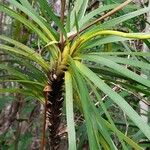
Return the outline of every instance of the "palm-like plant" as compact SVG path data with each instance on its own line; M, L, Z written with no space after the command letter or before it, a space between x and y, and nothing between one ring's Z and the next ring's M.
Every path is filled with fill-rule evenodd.
M81 143L76 141L75 125L73 109L76 108L83 114L85 120L79 128L86 128L86 133L88 137L89 147L94 150L99 149L117 149L112 139L112 134L117 136L121 145L122 149L143 149L136 142L136 136L128 138L125 134L118 130L107 109L114 103L118 105L121 109L139 129L138 134L142 134L150 140L150 128L147 124L143 122L141 118L138 114L126 101L121 93L113 90L113 85L119 85L119 88L129 93L134 91L144 93L145 96L149 96L150 80L145 79L132 70L134 69L138 71L143 70L150 70L150 66L149 62L144 56L149 56L149 53L136 52L130 51L126 49L127 45L119 45L121 49L109 47L113 42L124 41L131 39L150 39L150 34L134 33L127 33L111 30L117 25L127 20L150 11L149 7L140 9L106 21L100 24L97 23L108 17L117 11L121 9L131 1L127 1L121 5L117 4L104 5L87 14L86 9L88 5L88 0L76 0L72 9L71 7L65 19L64 13L66 2L62 0L61 13L60 20L59 16L55 15L52 9L48 4L46 0L37 0L39 12L35 10L28 0L10 0L9 2L18 9L12 9L4 5L0 5L0 10L10 16L19 21L32 31L37 34L43 45L39 53L34 49L8 37L1 35L0 39L9 44L1 44L0 49L4 52L10 54L14 59L9 60L9 65L0 64L0 68L7 71L8 75L3 78L3 82L15 82L19 83L23 86L20 90L13 87L10 89L1 89L0 92L18 92L36 97L43 103L45 103L45 115L49 120L48 126L51 149L58 149L60 141L59 129L63 104L63 100L65 97L65 103L67 122L67 126L69 145L69 149L73 150L77 148L76 143ZM96 20L92 21L93 17L111 9L114 9ZM49 25L52 20L59 30L57 31ZM103 94L108 99L105 103L102 98ZM17 69L16 64L24 66L26 69L21 67ZM46 121L44 124L43 134L45 131ZM132 11L132 6L128 7ZM102 114L106 115L105 119ZM92 90L92 94L88 93ZM43 145L45 140L43 137ZM81 136L77 135L78 139Z

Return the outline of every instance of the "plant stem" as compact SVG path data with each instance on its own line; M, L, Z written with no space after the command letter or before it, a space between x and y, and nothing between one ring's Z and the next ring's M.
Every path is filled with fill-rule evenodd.
M61 23L64 24L64 20L65 8L66 0L61 0ZM61 51L62 51L64 46L63 45L64 41L63 34L60 30L60 39L61 47Z

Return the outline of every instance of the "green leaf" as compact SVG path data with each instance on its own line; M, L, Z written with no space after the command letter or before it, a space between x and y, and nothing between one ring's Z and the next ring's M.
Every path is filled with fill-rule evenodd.
M112 5L108 5L102 6L92 11L86 15L80 20L79 21L80 29L84 24L89 23L90 20L95 16L100 14L105 11L112 9L118 6L118 4L110 4Z
M114 56L115 54L115 56L119 55L120 56L126 55L129 56L127 55L136 56L145 56L150 57L150 52L143 52L145 53L141 52L93 52L89 53L89 54L101 56L112 56L110 55Z
M76 51L85 43L89 41L94 38L99 36L100 37L104 35L114 35L127 38L136 39L148 39L150 38L150 34L144 33L128 33L112 30L97 30L96 32L92 32L84 34L74 42L71 48L71 54L75 51Z
M123 41L131 40L128 38L121 37L117 36L111 35L109 36L102 37L98 38L95 38L89 41L88 41L79 48L76 52L82 52L84 49L86 53L87 51L87 49L93 48L97 46L100 46L104 44L116 42Z
M86 93L88 92L83 83L83 81L81 82L81 77L79 76L80 78L77 77L77 74L76 76L76 80L78 84L79 91L78 91L79 95L82 105L84 115L86 123L87 131L88 132L89 144L91 150L100 149L99 142L98 134L99 135L97 130L98 130L96 126L93 125L92 117L93 119L92 113L92 109L90 108L87 99L88 101L87 95ZM80 91L82 90L82 92L79 92Z
M54 13L51 6L49 6L48 2L45 0L40 0L38 1L40 5L40 6L45 12L47 15L47 17L51 18L56 24L59 28L66 38L67 38L67 35L65 30L60 20Z
M55 35L55 38L58 37L58 33L53 29L55 28L52 28L49 24L46 19L39 15L41 14L37 12L39 11L35 11L37 10L33 8L31 4L30 4L28 0L20 0L21 4L27 9L35 15L46 27L50 30L54 37Z
M18 70L13 68L13 67L3 64L0 64L0 69L5 70L6 70L12 75L14 75L21 79L25 79L23 80L29 79L28 76L27 76Z
M79 69L81 73L85 75L90 80L101 90L106 94L121 108L128 116L145 135L150 141L150 126L149 128L148 124L142 122L144 121L142 119L134 110L120 95L115 92L106 84L94 73L90 70L84 65L77 61L76 60L76 65Z
M33 63L32 61L26 60L25 59L20 57L18 58L19 57L14 57L14 55L11 59L10 57L10 55L8 60L7 58L2 60L3 61L0 61L3 64L0 64L0 66L3 65L3 69L6 69L9 73L9 70L12 69L17 69L15 70L19 71L25 75L29 76L31 80L32 79L33 80L34 79L42 83L45 83L46 85L47 81L47 77L46 75L37 64ZM10 69L7 69L8 66ZM13 74L11 73L10 73L11 75ZM20 66L25 66L23 67ZM19 66L21 67L18 67Z
M118 130L118 134L120 134L120 135L124 141L125 141L135 149L138 150L143 150L143 148L142 148L136 143L131 139L123 134L123 133ZM107 127L111 129L111 130L115 132L115 131L111 124L105 120L103 119L104 122Z
M106 114L107 117L110 123L111 128L117 135L121 143L124 148L124 149L128 150L126 146L122 140L124 140L130 145L137 150L141 150L142 148L137 144L129 138L127 137L117 129L115 125L113 119L112 121L110 114L109 116L109 112L108 112L103 100L102 100L100 95L99 94L96 89L96 87L94 87L91 83L90 85L92 89L95 94L96 97L99 102L101 107L99 108L102 109L103 109L105 114ZM110 100L109 101L110 103Z
M47 36L47 38L48 36L50 40L54 40L55 41L56 40L52 33L46 26L43 22L39 17L39 16L34 13L32 13L34 12L29 10L24 6L20 4L20 3L15 0L9 0L9 2L15 6L29 16L38 24Z
M14 82L27 83L31 85L36 85L38 88L38 86L41 87L40 89L44 87L44 85L40 83L28 80L21 80L15 79L17 80L10 79L8 80L0 80L1 84L3 82Z
M96 32L97 30L104 29L109 29L119 24L135 17L141 15L150 11L150 7L144 7L146 8L139 9L136 11L126 14L116 18L112 19L108 21L105 21L104 23L92 28L92 30Z
M75 69L74 64L71 65L73 65L72 67L74 68L75 74L73 78L75 82L73 82L77 84L76 88L77 87L79 89L76 89L80 99L83 110L84 118L85 116L86 125L89 141L89 145L91 150L98 149L99 149L99 146L97 136L93 131L94 128L92 126L92 121L90 115L92 111L89 107L87 99L87 90L84 86L82 76L81 79L77 71L75 71ZM82 90L82 92L78 92L80 91ZM95 131L97 129L96 127Z
M113 69L114 70L122 74L123 75L124 75L132 79L133 80L138 82L145 86L150 87L150 81L140 76L126 68L110 60L103 57L98 56L94 55L83 55L82 59L83 58L87 59L85 60L93 61L97 63L99 63Z
M72 150L76 150L76 143L75 128L74 116L73 109L73 90L72 83L71 74L68 72L66 72L65 75L65 83L66 99L66 107L67 123L68 136L69 142L69 149Z
M78 14L82 6L82 4L85 2L82 0L76 0L75 3L73 10L71 11L70 18L70 29L72 30L75 23L75 13Z
M1 90L0 88L0 93L8 93L6 92L11 93L20 93L24 95L31 96L38 98L39 101L43 103L44 101L44 97L41 96L36 93L33 92L33 90L25 89L11 88L2 88Z
M84 16L88 5L88 1L90 0L84 0L81 6L80 10L78 14L78 20L81 20L85 18L83 18Z
M77 33L79 33L79 27L78 23L77 14L75 12L75 25Z
M36 26L29 20L25 18L25 17L14 11L9 8L7 8L7 6L0 4L0 12L3 12L14 18L19 21L25 25L37 34L44 42L48 43L49 41L49 40L45 34Z
M108 119L115 131L115 132L117 135L123 147L125 147L125 149L127 149L123 141L122 142L122 138L118 132L118 131L110 115L109 114L109 113L106 108L104 104L102 99L101 98L101 97L98 92L97 93L96 87L95 87L89 82L88 82L97 99L99 102L101 107L104 111L104 112L106 115Z
M48 73L49 69L47 62L45 61L44 60L41 56L31 49L29 48L23 50L16 48L5 45L2 45L1 43L0 48L1 50L7 52L11 52L15 54L13 55L18 54L24 56L25 56L26 59L32 60L38 63L43 68L46 73L47 71ZM15 42L14 40L9 39L9 43L10 42L13 44L12 42L14 41Z
M125 64L137 67L144 69L150 70L150 64L142 62L143 61L133 60L131 59L133 58L128 58L130 59L126 58L119 57L107 56L109 57L106 56L105 58L117 63L121 64Z
M14 93L24 93L22 94L33 96L33 95L31 91L26 89L22 89L16 88L18 89L14 88L2 88L1 90L0 88L0 93L7 93L5 92Z
M84 35L81 36L79 40L80 44L81 44L88 41L89 40L97 36L108 35L114 35L127 38L136 39L150 39L150 34L148 33L129 33L123 32L112 30L97 30L96 32L92 32L88 34Z
M116 148L111 139L109 133L105 127L98 113L97 116L95 110L95 109L93 105L92 106L91 101L89 97L88 90L82 77L78 72L78 70L74 69L77 67L72 64L71 68L72 67L74 71L74 78L77 83L78 88L77 90L79 95L83 110L84 116L87 124L87 129L89 140L90 148L94 150L98 148L99 150L100 148L100 147L99 143L104 144L102 145L106 148L110 147L112 150ZM94 140L91 140L91 136L92 138Z

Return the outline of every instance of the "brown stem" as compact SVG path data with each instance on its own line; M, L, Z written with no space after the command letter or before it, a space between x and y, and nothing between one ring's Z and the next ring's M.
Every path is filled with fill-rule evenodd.
M65 12L65 8L66 0L61 0L61 23L64 24L64 18L65 14L64 16ZM61 52L63 49L63 45L64 41L63 34L60 30L60 38L61 48Z
M106 18L113 15L115 13L122 9L131 2L134 0L126 0L126 1L117 7L107 13L94 21L88 25L84 28L79 31L79 33L81 33L92 26L93 25L99 22L100 21L101 21ZM76 34L73 35L69 38L72 40L77 36L77 32Z
M51 83L50 84L50 88L51 88L48 93L47 103L47 116L48 122L49 140L49 144L51 148L51 150L58 150L60 147L61 138L60 133L61 118L62 114L63 100L62 91L63 93L64 74L63 72L62 74L60 73L58 74L56 70L53 70L50 75L50 79Z

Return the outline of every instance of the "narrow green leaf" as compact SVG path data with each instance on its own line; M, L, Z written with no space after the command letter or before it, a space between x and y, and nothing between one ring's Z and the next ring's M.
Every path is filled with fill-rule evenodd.
M150 57L150 52L144 52L146 53L140 52L93 52L89 53L89 54L101 56L112 56L110 55L115 56L119 55L120 56L125 55L138 56L145 56Z
M150 39L150 34L148 33L129 33L123 32L112 30L97 30L96 32L92 32L88 34L84 35L82 35L80 39L79 38L80 44L81 44L97 36L108 35L114 35L127 38L140 39Z
M123 75L124 75L132 79L133 80L138 82L148 87L150 87L150 80L148 80L144 78L139 75L137 75L137 74L122 66L110 60L103 57L97 56L84 55L82 58L85 58L86 60L93 61L97 63L99 63L113 69L114 70L122 74Z
M25 7L15 0L9 0L9 2L15 6L29 16L38 24L47 36L47 38L48 36L50 40L56 40L52 33L45 25L41 20L40 18L39 20L39 17L31 11L30 11Z
M92 11L86 15L80 20L79 21L80 29L84 24L89 23L90 20L95 16L100 14L105 11L112 9L118 6L118 4L110 4L112 5L108 5L102 6Z
M78 20L76 12L75 13L75 25L77 33L79 33L79 29Z
M94 132L93 131L92 121L90 115L92 112L92 111L89 107L87 99L87 93L86 95L87 90L84 86L82 76L81 79L77 71L75 71L75 75L73 79L74 79L76 84L77 84L78 89L76 89L80 99L83 110L84 117L85 117L87 132L89 141L89 145L91 150L99 149L99 146L98 141ZM72 66L75 70L74 66L75 65ZM97 129L98 128L94 129L97 130ZM83 92L78 92L81 91ZM93 138L90 138L91 137Z
M26 80L14 80L8 79L10 80L0 80L0 82L14 82L27 83L32 84L30 85L34 84L38 86L41 86L43 89L44 85L42 84L37 82Z
M91 104L91 100L90 100L87 87L84 81L82 76L79 74L77 68L76 70L76 66L72 65L74 72L75 70L74 75L75 75L74 78L75 78L79 89L77 89L81 102L87 125L87 128L89 139L91 149L95 150L95 149L99 148L100 150L99 143L103 144L103 146L108 147L109 147L113 150L116 149L116 148L112 141L108 131L107 130L104 125L99 115L95 111L95 107ZM90 139L91 135L93 138L93 140Z
M70 29L72 30L75 23L75 13L79 14L77 13L79 12L82 5L84 1L82 0L76 0L75 3L73 10L71 11L70 18Z
M31 96L38 98L39 101L43 103L44 102L44 98L37 94L33 92L33 90L26 89L22 89L10 88L2 88L1 90L0 88L0 93L7 93L5 92L12 93L20 93L24 95Z
M120 135L117 128L116 127L114 123L114 122L109 114L109 112L108 112L102 99L101 98L100 94L99 94L94 86L90 83L89 83L91 87L93 92L94 92L96 97L99 102L101 107L104 111L104 112L106 115L108 119L111 124L113 129L114 129L114 131L118 137L124 149L125 150L127 150L127 148L124 142L123 141L122 135L121 137ZM136 148L138 149L138 145Z
M76 60L76 65L79 69L81 73L85 75L90 80L101 90L106 94L121 108L128 116L145 135L150 141L150 126L149 128L148 124L144 123L142 119L134 110L120 95L115 92L106 84L94 73L90 70L84 65L77 61Z
M30 91L32 90L22 89L16 88L18 89L14 88L1 88L0 91L0 93L7 93L5 92L12 93L21 93L27 95L33 96L32 92Z
M106 21L104 23L97 26L92 29L94 31L95 29L95 32L100 29L109 29L119 24L128 20L137 16L141 15L150 11L150 7L144 7L146 8L139 9L136 11L129 13L126 14L116 18Z
M0 64L0 69L5 70L6 70L12 75L14 75L21 79L25 79L23 80L29 79L28 76L27 76L19 71L20 70L15 69L12 67L4 64Z
M22 55L26 57L26 59L28 59L32 60L36 62L40 65L41 65L41 66L47 73L49 70L49 68L47 63L43 60L41 56L34 51L33 52L29 51L28 52L28 48L26 51L20 49L14 48L6 45L2 45L1 43L0 48L1 50L7 52L13 52L11 53Z
M88 48L89 49L93 48L97 46L100 46L104 44L117 42L122 41L126 41L131 39L127 38L116 36L111 35L109 36L97 38L91 39L93 40L88 41L81 46L76 52L78 52L78 53L84 50L85 50L86 53Z
M78 20L82 20L85 14L88 4L89 0L84 0L81 7L79 12L78 15Z
M19 21L25 25L37 34L43 41L48 42L49 42L49 39L44 35L42 31L35 26L32 22L26 19L26 18L12 10L8 8L6 7L8 6L0 5L0 12L3 12L14 18Z
M73 108L73 90L72 83L71 74L68 72L66 72L65 75L65 83L66 99L66 107L67 123L68 134L69 144L69 149L72 150L76 150L76 142L75 127L74 117Z
M45 12L46 14L47 12L47 16L53 20L59 28L66 38L67 38L67 35L65 30L59 18L55 15L51 6L49 6L48 2L45 0L40 0L38 1L40 5L40 6Z
M110 56L106 57L108 56L104 57L106 58L117 63L121 64L125 64L137 67L145 69L150 70L150 64L142 62L143 61L136 60L132 60L132 58L128 59L129 58L116 57Z
M124 141L127 141L125 142L132 146L135 150L143 150L143 148L142 148L136 143L131 139L123 134L123 133L118 130L118 134L120 134L120 135ZM104 122L107 127L111 129L111 130L115 132L115 131L111 124L105 120L103 119Z
M50 26L46 19L39 15L41 14L37 11L36 12L36 8L35 10L31 4L30 4L28 0L20 0L21 4L27 9L31 12L45 25L51 32L55 38L58 37L58 34L55 29ZM44 10L46 10L45 8Z

